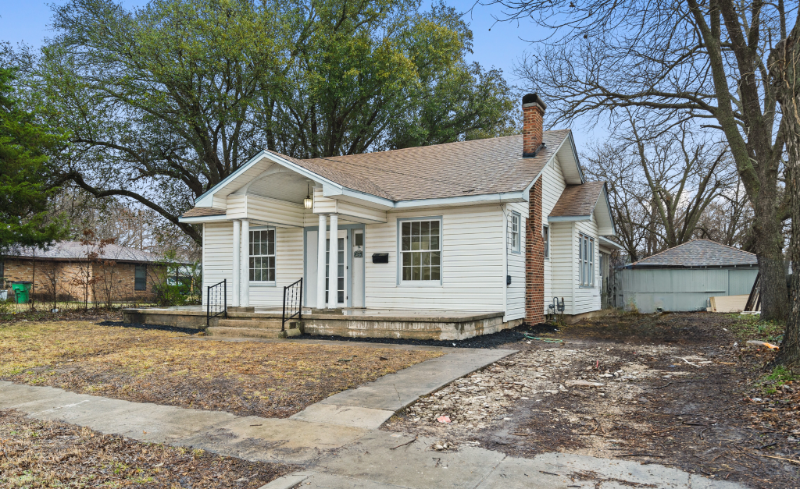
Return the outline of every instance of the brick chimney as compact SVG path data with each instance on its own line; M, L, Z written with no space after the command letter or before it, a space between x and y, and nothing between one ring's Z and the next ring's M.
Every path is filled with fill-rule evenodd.
M525 94L522 99L523 121L523 157L531 157L535 156L543 145L543 116L547 105L541 100L537 94Z

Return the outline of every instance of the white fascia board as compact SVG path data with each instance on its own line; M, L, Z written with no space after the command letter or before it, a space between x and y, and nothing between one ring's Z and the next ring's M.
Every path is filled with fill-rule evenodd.
M394 208L399 209L422 207L449 206L477 204L484 203L502 203L521 202L527 200L527 192L523 191L513 192L475 195L473 196L451 197L446 198L413 200L399 201L395 203Z
M396 206L396 202L385 198L347 188L337 184L331 184L323 183L323 196L333 198L337 196L345 196L368 202L389 208L393 208Z
M585 183L585 177L580 164L579 157L574 140L572 131L570 130L568 139L569 139L571 147L573 153L573 157L576 164L581 181L581 184Z
M341 188L341 186L310 171L275 155L268 151L262 150L242 166L197 199L194 206L197 207L212 207L213 197L216 192L235 179L254 165L264 157L294 171L318 183L322 183L323 185Z
M601 245L609 247L618 249L619 250L624 250L623 246L609 239L602 236L599 236L598 238Z
M550 216L547 219L549 223L556 222L571 222L584 221L591 220L592 215L586 215L584 216L558 216L554 217Z
M264 157L267 152L262 150L242 166L209 190L200 196L195 202L194 207L212 207L213 195L221 188L235 179L235 178L248 169L263 157Z
M607 211L611 222L611 227L613 231L613 235L616 236L616 226L612 210L610 205L610 201L608 197L607 182L603 188L603 196L605 199Z
M226 215L218 215L214 216L190 217L179 217L179 222L193 224L198 224L216 222L223 222L228 221Z

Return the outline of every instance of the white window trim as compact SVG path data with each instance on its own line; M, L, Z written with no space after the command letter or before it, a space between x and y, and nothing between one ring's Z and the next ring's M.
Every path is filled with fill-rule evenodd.
M545 228L547 231L544 237L544 256L545 260L550 260L550 232L548 223L542 226L542 231L544 235Z
M277 228L272 226L259 226L257 227L251 227L249 230L247 245L248 261L247 259L248 266L246 272L250 286L259 287L275 287L277 282L277 233ZM272 281L259 281L249 280L250 272L250 264L249 266L250 258L254 256L263 257L273 257L275 260L275 272L276 280ZM270 230L274 231L275 240L274 253L273 255L250 255L250 233L258 231L268 231Z
M582 288L594 288L595 284L594 276L595 272L594 252L595 246L595 239L583 233L579 233L579 286Z
M510 227L510 231L509 235L511 242L511 252L515 254L521 254L521 235L522 225L521 214L513 210L511 214ZM517 225L516 238L517 236L516 244L514 244L514 221L515 217L517 221Z
M444 233L442 216L431 216L427 217L403 218L397 218L397 238L396 242L397 256L397 285L403 287L441 287L443 283L444 271L443 237ZM402 258L403 254L402 247L402 224L406 222L415 222L418 221L439 221L439 235L440 273L440 278L437 280L403 280L402 275Z

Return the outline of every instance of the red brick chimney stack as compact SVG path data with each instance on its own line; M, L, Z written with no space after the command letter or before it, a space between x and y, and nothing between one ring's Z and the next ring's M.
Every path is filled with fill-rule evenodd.
M536 155L542 146L543 141L542 137L543 131L543 116L547 105L541 100L537 94L528 94L522 97L523 123L523 157L532 157Z

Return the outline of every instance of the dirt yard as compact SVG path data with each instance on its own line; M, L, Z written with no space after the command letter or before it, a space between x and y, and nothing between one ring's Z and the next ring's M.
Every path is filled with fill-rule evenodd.
M673 466L710 477L742 482L753 487L800 487L800 412L800 385L788 372L764 370L772 354L743 346L748 338L775 341L780 328L738 316L700 314L620 315L586 321L554 333L538 332L530 335L558 343L527 339L500 347L519 349L519 353L472 374L419 401L389 421L384 429L437 436L441 447L475 445L527 458L553 450Z
M198 488L257 488L297 468L292 466L249 461L158 444L141 443L113 435L107 435L66 423L32 420L13 410L0 410L0 486L7 488L52 487L144 486L158 488L187 487Z
M181 332L103 325L85 321L0 323L0 379L21 383L52 386L72 391L127 400L268 417L287 417L331 395L440 355L435 351L401 350L344 344L335 346L292 342L228 342L203 340Z

